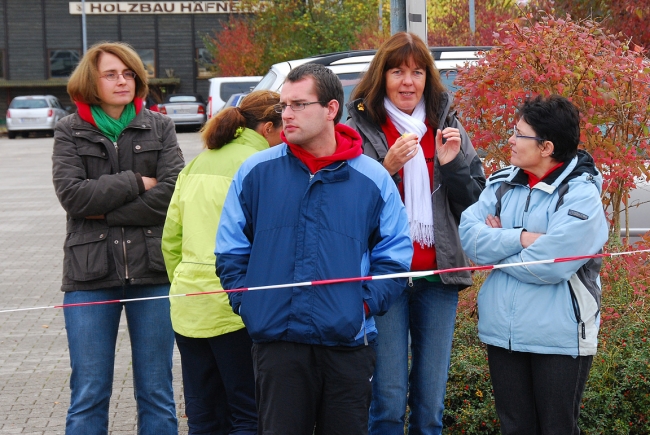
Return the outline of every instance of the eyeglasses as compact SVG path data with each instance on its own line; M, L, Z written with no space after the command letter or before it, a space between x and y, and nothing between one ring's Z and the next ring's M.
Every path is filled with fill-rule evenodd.
M111 81L116 81L120 75L126 80L134 80L136 76L136 73L132 71L124 71L126 72L120 74L116 73L108 73L102 76L100 77L105 79Z
M538 137L534 136L530 136L522 135L518 134L516 126L513 129L513 133L516 139L517 138L531 139L536 140L541 142L545 141L545 139Z
M320 103L321 105L325 103L322 101L317 101L313 102L295 102L288 105L283 103L274 105L273 107L276 113L283 113L288 106L294 111L301 111L305 109L308 105Z

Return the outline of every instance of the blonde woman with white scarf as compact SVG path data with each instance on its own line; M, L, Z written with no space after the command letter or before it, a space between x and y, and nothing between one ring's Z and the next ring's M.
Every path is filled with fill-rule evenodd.
M428 48L418 36L408 33L397 33L380 47L362 80L357 86L348 105L349 118L347 124L359 132L363 140L364 153L378 160L393 177L399 188L407 210L414 249L412 271L453 268L469 265L459 241L458 228L461 213L477 200L486 183L483 169L469 138L451 110L451 97L445 90ZM376 343L377 363L373 380L373 398L370 410L369 435L403 434L408 395L410 435L441 434L445 391L459 291L472 283L469 272L431 276L410 280L402 295L385 315L376 318L378 337ZM409 333L411 338L412 366L409 375L408 364Z

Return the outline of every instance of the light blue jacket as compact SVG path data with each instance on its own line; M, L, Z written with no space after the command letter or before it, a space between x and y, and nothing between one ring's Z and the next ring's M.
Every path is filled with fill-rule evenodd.
M511 166L492 174L478 202L463 212L460 227L460 235L463 248L471 260L479 265L504 264L595 254L601 250L608 237L607 223L600 198L602 178L589 154L580 150L577 156L530 189L527 175L519 168ZM481 288L478 298L479 316L479 338L487 344L517 351L545 354L592 355L596 354L598 329L600 321L600 260L586 260L519 266L493 270ZM500 216L502 228L490 228L485 222L487 214L496 215L498 190L503 183L510 185L500 200ZM523 230L544 234L526 249L520 244L520 235Z

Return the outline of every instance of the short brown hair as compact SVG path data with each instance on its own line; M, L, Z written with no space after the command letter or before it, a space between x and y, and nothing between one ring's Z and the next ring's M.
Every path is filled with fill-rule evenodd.
M223 110L207 122L201 131L201 136L207 149L218 149L230 142L235 138L236 132L239 127L243 127L255 130L260 123L272 122L274 127L277 128L282 125L282 115L274 110L274 106L280 103L280 95L275 92L267 90L258 90L251 93L244 97L240 107L229 107Z
M291 70L286 77L285 82L295 83L310 77L314 80L314 89L318 99L322 107L326 107L331 100L338 100L339 108L334 120L334 125L338 124L342 116L344 101L344 93L341 81L335 73L330 69L322 65L313 63L306 63Z
M426 71L426 80L423 94L426 110L426 118L433 129L438 127L439 108L445 88L441 80L439 72L435 66L433 58L426 44L415 34L404 32L395 34L381 45L369 66L368 70L363 76L351 95L351 101L363 97L365 109L376 124L383 125L386 121L387 115L384 105L384 99L386 95L386 81L385 74L389 69L396 68L408 62L411 57L415 64Z
M98 68L100 57L103 53L109 53L119 58L130 70L134 71L136 75L135 79L136 85L135 95L141 98L145 98L148 93L148 81L147 74L142 61L136 52L129 44L121 42L103 42L94 45L88 50L79 63L70 77L67 87L67 91L73 101L93 105L98 105L102 103L99 94L97 85L100 75Z

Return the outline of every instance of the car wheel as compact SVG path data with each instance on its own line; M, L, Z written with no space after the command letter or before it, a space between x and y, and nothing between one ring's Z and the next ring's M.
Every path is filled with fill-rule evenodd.
M8 138L11 139L15 139L17 134L16 132L12 131L8 131Z

